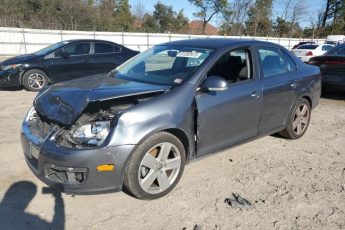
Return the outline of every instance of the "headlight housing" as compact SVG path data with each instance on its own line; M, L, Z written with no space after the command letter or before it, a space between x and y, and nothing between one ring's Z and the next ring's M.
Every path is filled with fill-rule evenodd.
M14 69L22 65L23 64L13 64L11 65L6 65L1 67L1 69L5 71L6 70Z
M99 146L103 144L108 135L110 131L110 121L97 121L92 123L84 125L78 128L71 132L70 138L75 144L84 145L95 146Z
M34 119L36 119L37 115L35 108L34 109L33 105L27 113L26 118L25 116L25 121L28 122Z

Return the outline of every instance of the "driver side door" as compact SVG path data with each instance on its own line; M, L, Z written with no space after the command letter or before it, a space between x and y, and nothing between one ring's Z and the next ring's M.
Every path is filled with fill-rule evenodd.
M54 53L54 58L51 59L51 63L48 67L49 72L53 83L70 80L90 75L92 68L92 60L90 56L91 46L91 42L82 42L78 43L74 43L67 46L59 50ZM64 57L60 54L63 52L69 56Z
M200 90L195 97L197 108L197 151L199 156L225 147L235 143L257 135L262 103L262 82L259 76L259 72L256 68L256 62L250 47L245 47L234 50L225 53L212 68L208 73L208 76L215 75L222 77L227 80L229 87L223 91L215 91L207 92Z

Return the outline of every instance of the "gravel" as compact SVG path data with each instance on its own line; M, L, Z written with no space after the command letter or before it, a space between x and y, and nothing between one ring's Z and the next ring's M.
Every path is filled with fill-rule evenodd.
M83 196L75 196L53 193L41 182L35 178L26 165L21 148L20 137L21 122L32 103L35 93L19 90L0 91L0 151L1 155L0 168L0 229L33 229L37 228L76 229L345 229L345 93L329 93L321 101L319 106L313 111L309 129L303 138L293 141L273 136L266 137L193 161L187 166L179 184L171 193L161 199L150 201L137 200L121 192L101 195ZM232 208L223 200L233 194L239 194L253 204L249 209Z

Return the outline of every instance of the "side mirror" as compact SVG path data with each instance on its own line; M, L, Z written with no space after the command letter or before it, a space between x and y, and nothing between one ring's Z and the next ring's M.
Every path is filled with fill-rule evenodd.
M211 76L209 76L205 81L202 86L202 90L211 91L223 91L228 89L228 84L226 80L222 77L213 75Z
M69 59L70 55L70 54L64 51L62 51L60 55L61 57L65 59Z

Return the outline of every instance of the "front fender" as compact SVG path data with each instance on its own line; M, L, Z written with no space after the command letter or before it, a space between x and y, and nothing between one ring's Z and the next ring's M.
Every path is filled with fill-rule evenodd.
M178 129L184 132L190 140L194 135L194 113L193 109L194 93L194 86L189 84L185 84L174 89L169 92L159 96L141 104L136 105L124 113L118 118L116 127L112 131L110 135L109 146L128 145L136 145L149 136L160 131L170 129Z

